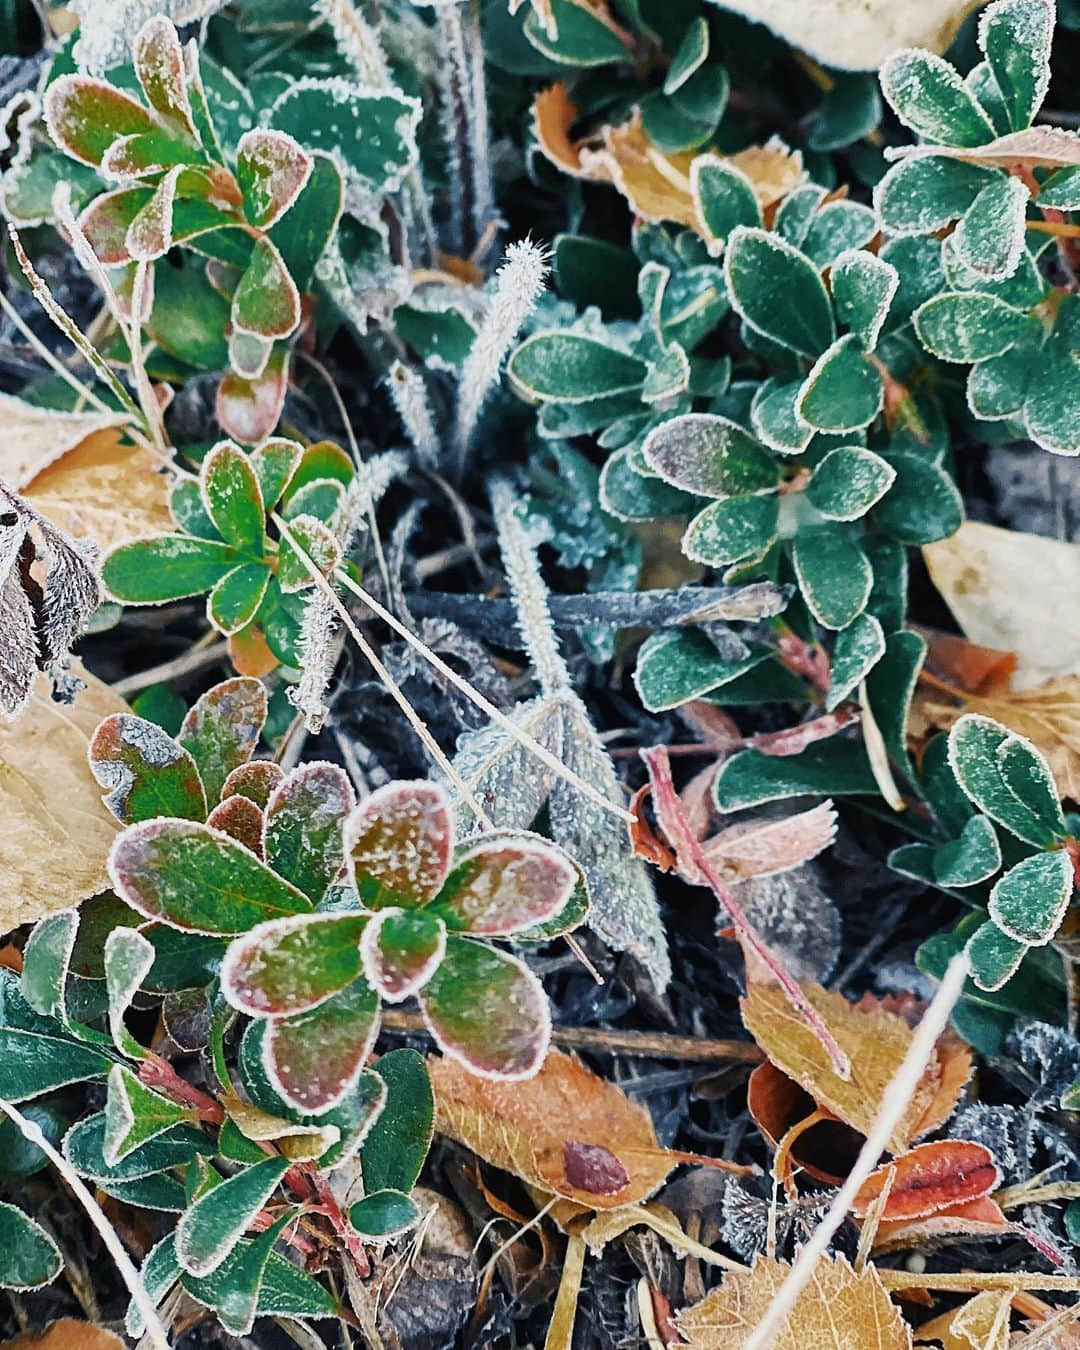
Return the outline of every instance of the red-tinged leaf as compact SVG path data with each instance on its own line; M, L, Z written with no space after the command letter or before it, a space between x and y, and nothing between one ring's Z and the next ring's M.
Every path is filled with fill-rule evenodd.
M241 443L254 445L272 434L281 415L288 381L290 354L285 344L276 344L263 372L257 379L248 379L233 373L226 374L219 386L216 403L216 412L219 423L228 435Z
M196 131L186 84L182 49L174 25L164 16L154 16L144 24L133 41L132 52L137 77L147 101L168 124L194 138Z
M271 569L261 562L252 562L239 565L217 581L208 595L206 609L208 621L220 632L228 636L245 629L253 620L261 605L271 578Z
M224 995L235 1008L252 1016L290 1016L312 1009L352 983L361 972L360 938L369 919L362 915L343 913L335 914L299 914L259 925L229 945L222 967L221 982Z
M635 855L644 859L665 873L677 869L677 860L675 854L664 839L651 825L645 811L645 803L651 795L651 784L646 783L635 791L628 807L634 818L629 828L631 846Z
M79 225L99 260L108 267L131 261L127 246L127 233L131 223L154 195L152 188L134 187L100 194L86 207L79 218Z
M91 740L88 753L90 767L99 784L107 790L103 799L109 810L124 824L165 816L202 821L206 818L207 804L203 786L193 757L160 727L133 714L119 713L108 717L98 725Z
M884 1210L880 1217L887 1220L914 1220L983 1198L996 1189L1000 1182L1000 1173L989 1150L981 1144L951 1139L932 1143L920 1144L874 1171L861 1186L851 1206L852 1214L863 1218L884 1190L891 1173L893 1178Z
M346 863L362 903L372 910L390 907L413 907L431 902L442 888L449 870L453 831L448 799L442 787L424 780L388 783L368 796L351 814L345 825Z
M304 455L303 449L297 442L282 438L273 438L262 443L253 451L251 459L260 483L264 503L268 510L276 506L288 487Z
M141 914L186 931L228 936L247 932L262 922L310 910L308 899L267 868L258 858L227 835L197 822L166 818L133 824L118 837L107 862L114 889L123 900Z
M837 818L832 802L827 800L810 810L786 818L742 821L726 828L702 843L703 852L713 866L732 880L773 875L793 868L815 857L832 844L836 836Z
M257 679L241 676L221 682L205 692L186 714L177 738L180 744L190 751L199 768L209 802L218 801L225 779L234 769L251 760L267 717L267 697L265 689Z
M438 911L450 928L486 936L508 936L553 919L566 907L578 879L574 868L562 851L542 839L494 837L471 846L456 861L438 899Z
M182 166L175 166L163 176L150 199L132 220L125 241L128 254L133 260L149 262L164 256L173 245L173 211L179 175L183 172Z
M222 801L233 794L247 797L261 808L265 808L273 791L285 778L284 772L278 764L271 760L253 760L239 766L230 772L221 790Z
M270 865L311 899L313 903L318 903L341 871L344 861L343 824L356 803L348 776L338 766L325 762L309 762L296 769L274 790L266 809L264 833L265 856Z
M499 1079L521 1079L533 1076L542 1064L550 1039L550 1013L544 990L536 976L516 957L465 938L449 937L444 958L419 995L424 1020L440 1048L478 1074Z
M264 236L257 240L248 265L234 293L231 316L235 327L264 338L283 338L292 333L299 323L301 315L300 296L278 250L269 238Z
M443 958L447 940L446 927L442 920L430 912L384 909L369 922L361 940L360 949L366 978L388 1002L399 1002L417 993L429 980Z
M222 538L234 548L254 557L261 556L265 540L265 511L259 482L249 457L234 442L226 440L215 445L203 460L200 471L200 489L204 507Z
M311 1115L321 1115L341 1101L357 1081L370 1054L378 1029L378 996L361 978L318 1008L296 1017L271 1021L264 1042L264 1068L279 1093L297 1109Z
M248 379L257 379L265 369L273 349L273 341L234 328L229 334L228 341L229 365L234 372Z
M105 177L120 181L152 178L172 168L181 168L187 165L192 155L192 148L160 128L151 131L120 137L113 142L103 156L100 168Z
M994 1200L987 1196L937 1212L920 1219L885 1220L879 1224L874 1244L874 1252L879 1253L904 1249L959 1236L975 1238L1004 1236L1015 1229Z
M244 196L245 213L250 224L267 230L292 206L309 179L313 165L312 157L290 135L265 128L256 128L244 134L237 145L237 177Z
M566 1178L574 1188L592 1195L612 1195L624 1189L630 1183L630 1174L619 1158L606 1147L600 1144L569 1141L563 1147L564 1166Z
M247 797L240 795L226 796L211 812L207 820L208 825L225 833L247 848L256 856L262 858L262 838L263 814L259 807Z
M109 147L118 137L152 131L155 125L149 112L136 101L104 81L81 75L65 75L54 81L45 93L44 112L49 135L59 147L76 160L97 167Z
M799 725L776 732L760 733L750 738L747 744L768 755L781 757L800 754L811 744L830 737L858 720L858 711L851 709L842 708Z

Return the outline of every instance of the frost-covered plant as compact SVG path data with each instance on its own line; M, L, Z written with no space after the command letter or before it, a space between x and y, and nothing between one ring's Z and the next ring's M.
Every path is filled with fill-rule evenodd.
M330 573L342 559L335 527L346 506L346 490L355 473L347 454L328 441L305 447L283 438L270 438L249 454L229 440L215 445L201 461L198 478L177 478L169 501L179 532L122 544L105 557L103 579L110 595L126 604L156 604L208 592L206 611L211 626L229 637L234 662L244 669L246 652L255 660L268 647L273 658L292 668L302 665L298 649L306 601L303 593L315 583L308 568L288 539L270 540L268 514L279 511L290 532L321 572Z

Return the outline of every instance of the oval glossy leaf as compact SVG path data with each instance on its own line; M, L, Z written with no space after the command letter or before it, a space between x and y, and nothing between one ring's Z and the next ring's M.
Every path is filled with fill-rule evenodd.
M251 556L259 556L263 553L266 514L258 479L248 456L232 441L223 441L213 447L202 462L200 474L201 493L206 511L221 537L236 550Z
M370 794L351 814L345 825L345 848L348 871L363 904L374 910L389 907L411 907L428 903L438 894L448 874L453 837L453 825L448 798L440 786L424 781L390 783Z
M16 1206L0 1201L0 1287L20 1291L30 1291L40 1288L54 1280L64 1266L63 1258L55 1242L43 1228Z
M261 562L252 562L236 567L218 582L211 591L207 601L207 617L213 627L227 636L234 634L247 627L254 618L264 598L271 575L270 568Z
M818 431L841 434L858 430L872 422L882 408L884 392L882 375L864 351L860 339L852 333L838 339L817 361L804 382L795 406L797 416Z
M295 283L289 273L277 248L267 236L261 236L257 240L247 267L233 295L231 318L235 327L245 332L268 339L283 338L292 333L300 321L300 297Z
M1011 131L1023 131L1030 125L1045 98L1050 78L1050 54L1055 18L1053 5L1043 0L999 0L982 13L979 26L979 43L986 56Z
M202 782L192 756L160 727L132 714L112 714L98 725L91 740L88 753L90 767L99 784L106 789L102 800L115 817L126 825L161 815L202 821L206 818L207 804Z
M409 1192L415 1185L427 1156L433 1135L435 1102L431 1081L423 1057L413 1049L398 1049L381 1056L376 1063L376 1072L387 1088L386 1104L364 1140L362 1151L362 1168L365 1184L374 1190L388 1188Z
M244 210L250 224L267 230L289 210L309 180L313 166L313 159L292 136L266 128L256 128L244 134L237 146L237 179L244 197Z
M883 497L896 479L896 470L878 455L860 446L845 446L829 451L818 464L806 492L807 499L816 510L830 519L849 521L860 518Z
M367 1195L349 1208L349 1220L355 1230L363 1236L377 1240L390 1240L402 1235L417 1224L420 1218L419 1208L409 1195L395 1189L383 1189Z
M709 566L720 566L763 557L777 539L779 518L779 498L774 494L735 498L714 502L692 520L683 537L682 548L687 557Z
M990 294L969 291L946 293L924 303L914 313L914 326L919 339L931 354L945 361L957 363L980 362L1000 355L1029 336L1033 323L1028 315Z
M362 1073L378 1031L379 1003L377 994L363 979L359 979L310 1012L269 1022L264 1045L266 1070L275 1089L296 1109L312 1115L323 1115L341 1102L353 1088Z
M555 918L567 904L579 879L574 867L560 849L537 838L482 840L457 858L438 899L437 910L451 929L489 937L512 935Z
M528 339L512 355L507 367L507 374L524 398L573 404L638 390L644 382L647 372L646 364L638 358L591 337L571 332L545 332Z
M261 924L229 945L221 971L222 991L235 1008L252 1016L286 1016L313 1008L350 984L361 972L360 938L368 921L366 916L345 913L339 914L305 914Z
M474 1072L491 1078L518 1079L530 1077L538 1071L549 1046L551 1024L546 996L539 981L518 958L468 939L449 937L444 960L419 995L424 1020L440 1048Z
M814 360L833 342L835 333L832 307L817 268L808 258L777 235L761 229L740 227L731 232L725 259L725 274L732 305L751 328L785 347Z
M793 551L793 559L803 597L811 611L823 626L833 629L845 628L863 610L869 597L873 581L872 568L856 536L844 531L843 526L806 528L797 535Z
M270 870L247 849L228 836L196 822L166 819L132 825L117 840L109 856L109 872L118 895L140 913L186 931L222 935L242 934L260 923L311 909L306 897Z
M950 767L963 790L979 809L1025 842L1041 848L1049 847L1056 838L1065 834L1066 828L1053 778L1044 758L1031 744L991 719L977 714L966 714L956 721L948 735L948 754Z
M992 890L988 906L991 919L1010 938L1032 945L1045 945L1054 937L1063 919L1073 892L1075 879L1071 859L1064 850L1057 850L1023 859L1002 876Z
M177 738L178 742L191 753L199 769L209 803L216 803L226 779L232 771L250 760L258 743L267 715L267 691L257 679L241 676L218 683L203 694L186 714Z
M694 494L718 498L741 496L774 489L779 483L779 470L772 456L738 424L718 415L688 413L663 422L649 433L641 450L646 462L665 482Z
M99 166L107 149L121 136L153 131L155 124L149 112L133 99L104 81L81 75L66 75L55 80L46 91L44 106L46 124L53 141L69 155L85 164Z
M103 563L102 580L111 597L125 604L158 604L199 594L209 590L242 560L227 544L177 534L165 535L121 545L107 555Z
M953 67L941 57L925 50L908 49L896 52L885 61L880 73L882 93L901 121L929 141L951 146L977 146L995 139L995 129L987 116Z

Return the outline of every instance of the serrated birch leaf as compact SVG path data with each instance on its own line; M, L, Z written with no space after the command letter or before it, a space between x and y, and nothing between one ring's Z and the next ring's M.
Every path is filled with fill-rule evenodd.
M843 1256L821 1258L815 1265L812 1278L800 1292L789 1312L778 1324L770 1341L771 1350L804 1350L811 1345L822 1350L841 1350L847 1343L873 1345L879 1350L911 1350L912 1334L871 1263L857 1274ZM770 1307L790 1273L791 1265L758 1255L749 1271L726 1272L723 1282L699 1302L677 1314L677 1327L692 1350L742 1350Z
M290 1105L315 1117L331 1110L342 1101L360 1078L379 1028L379 1001L376 992L360 977L350 985L314 1009L293 1017L270 1020L265 1037L265 1064L275 1088Z
M578 879L572 863L561 851L539 839L494 839L479 842L457 857L437 901L437 910L451 928L481 936L509 936L555 918L568 903Z
M217 802L226 779L232 771L250 760L258 743L267 715L267 696L264 687L254 678L241 676L221 682L202 695L185 716L177 740L194 758L205 787L208 803Z
M191 1121L194 1112L150 1090L124 1065L115 1064L109 1074L105 1114L103 1157L107 1165L114 1166L150 1140L176 1125Z
M276 1190L291 1163L285 1157L268 1159L221 1182L200 1198L182 1215L176 1231L176 1256L183 1269L198 1277L211 1273L226 1259L257 1215Z
M237 178L244 196L244 209L249 222L260 229L268 229L287 212L299 196L311 175L313 164L312 158L292 136L266 128L256 128L244 134L237 146Z
M433 975L445 953L447 937L445 920L426 910L415 911L384 909L368 922L360 941L364 972L370 984L389 1002L398 1002L416 994Z
M0 1287L27 1292L41 1288L58 1276L64 1264L60 1250L46 1231L18 1207L0 1201Z
M1060 926L1072 895L1075 881L1071 859L1064 850L1057 850L1024 859L1004 874L994 886L989 899L990 918L1007 936L1031 945L1044 945L1052 939Z
M430 902L439 892L448 874L454 831L446 792L436 784L419 781L391 783L374 791L357 806L346 822L344 834L347 868L362 902L371 910L389 906L412 907Z
M450 935L442 961L418 994L425 1022L441 1050L459 1059L475 1073L495 1078L518 1079L531 1077L541 1064L549 1044L551 1024L546 996L538 979L519 959L499 950L465 939Z
M351 914L302 914L260 925L230 944L221 970L222 991L233 1006L252 1016L286 1016L313 1008L352 982L361 972L360 938L368 921L367 916Z
M356 800L349 779L340 767L324 762L312 762L300 766L275 788L267 803L263 839L266 859L271 867L305 894L314 903L318 903L341 870L344 862L343 826Z
M199 823L165 818L132 826L119 838L109 857L110 874L118 894L142 914L183 930L224 935L244 933L261 922L309 911L310 901L234 840Z
M207 803L201 779L192 756L160 727L132 714L111 714L98 725L91 740L88 753L90 768L99 784L107 790L102 801L123 825L162 815L203 821L207 812Z

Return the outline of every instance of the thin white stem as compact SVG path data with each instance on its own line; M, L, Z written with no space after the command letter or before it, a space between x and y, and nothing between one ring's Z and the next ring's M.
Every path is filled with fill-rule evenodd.
M767 1350L812 1276L817 1263L848 1213L859 1189L877 1165L905 1112L932 1056L938 1039L946 1027L953 1008L960 997L968 971L967 959L962 955L954 958L948 967L936 993L915 1031L907 1054L899 1069L884 1091L877 1116L854 1165L827 1213L798 1257L762 1319L746 1341L744 1350Z
M102 413L113 414L116 410L110 407L88 386L79 380L57 356L49 350L33 332L14 308L0 289L0 306L6 316L31 347L76 394Z
M562 763L559 759L527 733L454 670L368 592L343 571L337 570L335 578L355 595L461 692L499 726L563 779L604 810L629 824L635 819L632 813L610 800Z
M478 0L464 0L468 12L463 31L467 61L468 90L469 136L471 146L472 206L473 226L477 242L482 239L494 213L489 124L486 88L484 50L480 22L480 10Z
M131 304L131 320L128 340L133 378L155 447L162 456L168 456L162 411L146 371L142 339L142 318L149 275L147 262L143 261L137 264L133 280Z
M138 1309L151 1344L157 1350L170 1350L167 1333L137 1271L116 1232L90 1192L77 1173L46 1137L37 1123L26 1118L10 1103L0 1097L0 1111L7 1115L27 1140L38 1147L49 1159L79 1201L113 1259Z
M306 568L319 589L337 612L353 640L380 680L402 710L413 729L438 766L487 830L494 830L493 823L444 752L424 722L354 621L347 608L284 521L274 512L272 519ZM339 581L345 580L345 574L339 571L336 575Z

